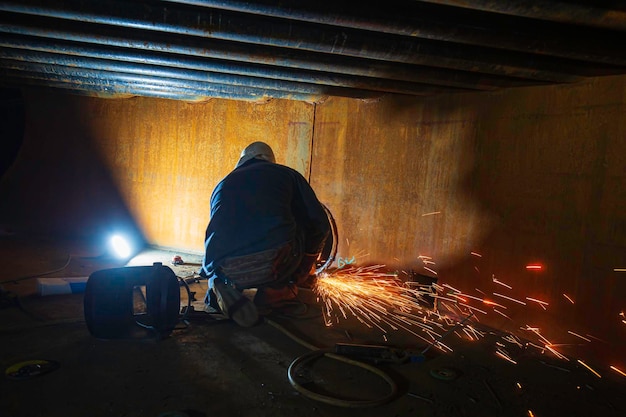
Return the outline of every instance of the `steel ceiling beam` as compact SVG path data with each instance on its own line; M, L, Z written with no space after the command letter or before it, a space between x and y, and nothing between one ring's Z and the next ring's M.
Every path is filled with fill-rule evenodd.
M506 16L495 16L480 12L473 12L448 7L438 12L432 7L424 10L418 2L411 3L388 0L384 9L366 4L344 11L332 4L299 0L258 0L254 3L235 0L165 0L171 3L198 6L206 10L216 9L269 17L348 28L447 42L572 59L626 66L626 55L622 46L626 40L626 34L618 34L590 29L543 22L531 22L526 19L513 19ZM397 8L403 5L407 8L399 14ZM500 0L499 4L509 4L504 0ZM475 25L478 20L481 26Z
M201 101L211 97L230 99L256 101L263 101L269 98L279 98L311 102L315 102L326 97L319 94L306 94L243 86L217 84L208 82L201 82L132 74L125 72L110 71L106 72L96 70L63 66L57 64L51 65L1 59L0 64L0 74L3 78L27 83L32 85L47 86L97 93L107 93L111 95L124 94L132 95L138 93L152 92L151 96L164 98L183 97L193 101Z
M212 60L165 54L131 51L119 48L91 46L64 41L48 42L36 38L27 40L23 37L5 36L0 39L0 56L32 62L80 66L85 68L102 69L114 67L140 73L154 71L164 73L170 68L180 72L168 75L191 79L204 78L204 74L213 74L227 84L236 83L240 78L242 82L251 83L260 87L314 93L316 89L326 88L326 93L332 92L343 97L351 91L364 90L350 95L365 95L365 90L412 95L428 95L436 93L470 90L469 86L465 88L408 82L378 78L351 76L264 66ZM90 61L79 58L92 58L102 62ZM342 91L342 87L350 90Z
M139 0L0 0L0 66L14 82L26 83L29 75L37 85L46 84L101 95L113 92L186 98L217 97L261 100L270 97L316 101L329 95L362 98L378 97L383 94L428 95L580 81L586 77L626 73L626 51L621 46L626 40L626 32L618 28L624 8L604 9L599 6L571 5L570 13L591 12L594 16L574 16L567 22L543 0L449 0L387 0L384 5L346 1L322 2L311 0ZM609 25L598 13L610 13Z
M61 70L56 73L64 73L70 77L83 70L89 70L90 75L97 74L99 78L105 79L122 74L134 75L146 80L152 78L156 80L174 80L175 85L192 85L198 90L202 84L247 87L253 87L261 90L282 91L292 92L301 94L322 96L331 95L356 98L373 98L377 93L353 88L347 89L345 88L308 83L301 83L257 77L234 75L216 72L192 70L185 68L175 68L158 65L149 65L105 59L92 58L81 56L63 55L10 48L2 48L0 52L0 59L4 60L5 67L10 68L6 63L11 61L27 63L50 65L58 65Z
M171 9L158 4L149 7L141 3L120 2L113 0L94 2L85 2L81 0L66 0L61 5L49 0L21 0L17 2L0 2L0 10L28 15L52 17L56 19L164 33L189 37L225 40L245 44L252 48L259 45L391 62L430 66L481 73L558 82L570 81L567 72L567 61L537 55L465 45L461 48L450 43L351 29L327 27L305 22L295 24L284 19L251 17L238 13L208 10L201 14L196 8Z
M457 7L488 12L568 24L600 28L619 31L626 31L626 7L622 4L620 9L603 7L603 2L590 2L585 4L562 1L532 0L414 0L418 2ZM614 2L614 6L619 6L618 2Z
M41 42L62 45L70 54L73 48L68 43L81 47L88 44L98 48L110 48L139 56L148 51L171 60L179 57L210 58L212 62L222 62L229 66L239 62L248 65L260 65L269 70L267 76L276 68L304 70L309 71L311 82L318 82L318 77L342 75L351 75L376 79L394 80L459 88L488 90L505 86L539 85L547 77L548 81L571 82L580 79L585 73L577 75L563 73L564 68L572 72L580 72L587 68L589 73L597 73L596 68L587 64L572 67L563 62L554 65L554 72L538 71L534 78L511 77L474 72L374 60L268 47L249 48L242 44L210 39L190 38L173 38L164 33L150 33L149 37L144 31L128 30L122 33L114 27L86 24L79 25L43 17L28 17L0 12L0 33L5 33L3 46L27 48L30 43L35 50Z

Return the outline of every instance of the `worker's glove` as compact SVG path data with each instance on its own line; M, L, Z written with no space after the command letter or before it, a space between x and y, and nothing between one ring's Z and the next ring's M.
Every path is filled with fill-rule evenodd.
M313 254L305 253L300 264L296 270L293 275L293 282L300 286L306 286L306 284L313 281L315 277L316 262L320 254Z

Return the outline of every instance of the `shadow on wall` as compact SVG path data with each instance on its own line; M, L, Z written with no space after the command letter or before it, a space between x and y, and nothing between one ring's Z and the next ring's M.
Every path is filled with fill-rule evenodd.
M474 297L476 306L486 313L477 315L481 322L534 341L540 347L547 343L525 326L538 330L567 356L598 361L604 367L608 358L616 365L624 365L626 330L621 313L626 311L626 281L613 269L626 266L626 233L619 233L625 223L626 195L623 191L626 141L619 115L623 108L622 98L610 96L610 91L624 91L609 80L592 85L531 88L492 94L472 94L416 100L387 100L375 103L330 100L316 110L314 185L337 219L339 235L338 259L351 261L354 257L358 265L384 264L393 268L418 270L418 255L430 255L434 264L423 262L438 274L439 284L446 283Z
M93 146L90 136L79 118L80 112L73 105L78 102L60 94L53 94L41 89L36 91L25 91L26 128L23 145L12 167L4 176L0 185L0 222L8 225L19 233L104 240L107 234L116 231L130 232L141 245L145 240L98 155Z
M14 162L21 147L23 142L25 119L23 98L20 90L16 89L0 89L0 138L2 138L2 150L0 153L0 179L5 174Z
M626 196L617 184L623 183L624 175L619 160L612 156L625 154L626 142L613 106L592 105L583 88L572 93L572 87L543 89L532 89L493 96L482 103L481 125L476 135L475 164L463 188L487 212L495 214L498 223L473 250L477 253L441 271L439 276L469 294L505 305L494 314L495 307L487 305L488 323L523 335L519 327L535 326L565 355L624 364L623 352L626 345L626 330L620 314L626 307L626 280L620 278L614 269L626 263L626 240L614 231L618 225L625 224L623 210L626 205Z

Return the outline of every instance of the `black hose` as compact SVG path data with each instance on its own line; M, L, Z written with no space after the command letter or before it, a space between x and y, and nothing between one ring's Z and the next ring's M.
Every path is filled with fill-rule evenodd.
M383 371L371 365L336 354L328 350L320 349L300 338L287 330L282 326L275 322L266 318L265 321L282 332L296 342L311 350L312 351L300 356L291 363L288 369L288 378L291 385L299 392L303 395L309 398L332 405L349 408L359 408L372 407L384 404L390 401L396 397L398 392L397 385L393 379ZM302 365L320 357L323 356L365 369L381 377L390 387L390 392L386 395L378 399L370 400L358 400L338 398L320 394L305 388L295 380L294 375L295 370Z

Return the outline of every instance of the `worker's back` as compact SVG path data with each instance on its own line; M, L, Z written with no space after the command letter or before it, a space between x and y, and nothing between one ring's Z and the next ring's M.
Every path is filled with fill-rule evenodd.
M280 246L293 239L295 235L296 225L292 210L295 179L291 169L287 167L258 159L252 159L232 172L220 182L215 189L211 198L211 218L206 233L206 248L207 260L218 262L227 257L245 255Z

